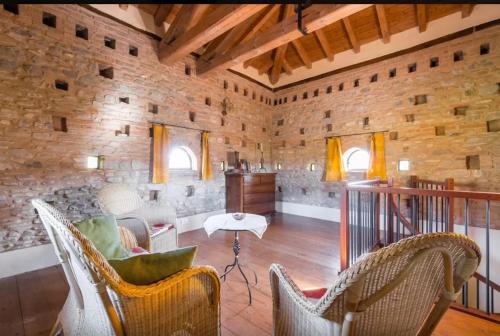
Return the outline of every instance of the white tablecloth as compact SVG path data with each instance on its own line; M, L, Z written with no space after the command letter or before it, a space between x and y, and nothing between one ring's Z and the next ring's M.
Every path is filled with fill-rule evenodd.
M229 212L228 214L224 214L212 216L206 219L203 226L209 237L214 231L220 230L245 231L249 231L253 233L261 239L263 235L267 228L267 222L265 217L263 216L252 214L247 214L243 220L235 220L232 216Z

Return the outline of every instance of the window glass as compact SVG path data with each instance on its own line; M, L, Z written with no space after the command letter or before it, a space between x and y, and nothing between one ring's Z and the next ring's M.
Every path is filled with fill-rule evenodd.
M345 152L344 157L343 155L345 168L348 171L352 171L367 170L369 165L369 153L363 149L357 148L352 148Z
M193 152L187 147L176 147L171 150L169 156L169 169L173 169L196 170L197 165L196 164L196 159Z

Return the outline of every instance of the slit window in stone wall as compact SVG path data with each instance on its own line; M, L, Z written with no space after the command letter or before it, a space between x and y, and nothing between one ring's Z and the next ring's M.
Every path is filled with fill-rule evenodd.
M244 96L248 96L248 91L249 90L245 89L244 88L243 93Z
M306 145L306 141L305 140L301 140L300 142L300 146L305 147Z
M282 100L283 99L279 98L278 103L280 106L282 104Z
M415 121L415 117L414 114L406 114L405 117L406 122L413 122Z
M149 103L148 104L148 111L149 113L158 114L159 110L158 106L157 104Z
M453 114L456 116L464 116L466 115L466 111L468 108L468 106L462 106L458 107L455 107L453 111Z
M368 127L369 125L369 117L364 117L362 122L363 126L364 127Z
M480 159L479 155L468 155L470 156L466 156L466 168L469 170L476 170L480 169Z
M292 99L293 102L297 101L298 97L297 95L294 95Z
M305 92L303 94L303 99L307 99L308 98L308 94L309 93Z
M359 79L355 79L354 82L353 86L355 87L359 87L360 82Z
M327 110L329 111L325 111L324 116L325 119L331 118L331 110Z
M104 39L104 45L107 47L112 49L116 49L116 41L115 39L111 37L105 36Z
M246 124L244 123L241 124L241 129L242 131L246 131Z
M263 102L264 99L262 95L260 95L260 102Z
M283 126L284 124L284 119L279 119L277 122L277 126Z
M456 51L455 53L454 51L453 58L454 62L462 61L464 58L464 52L462 51Z
M19 8L17 4L3 4L3 8L4 10L14 14L17 15L19 15Z
M489 43L485 43L480 45L480 55L490 54L489 53L490 49L490 45Z
M227 80L224 80L223 83L223 87L224 89L228 89L229 85Z
M414 98L414 105L419 105L426 104L427 102L427 95L416 95Z
M327 132L331 132L333 128L332 125L333 124L328 124L326 125L327 131Z
M344 83L340 83L338 87L338 91L343 91L344 87Z
M329 94L331 94L333 90L332 86L328 86L326 89L326 93Z
M53 125L53 130L56 131L62 132L66 132L68 131L67 126L67 119L66 117L54 116L52 117Z
M416 72L417 68L417 64L415 63L411 63L413 64L409 64L408 67L408 73Z
M299 133L303 135L304 133L305 135L305 128L300 128L299 131Z
M77 24L76 23L75 30L75 36L82 39L87 40L88 40L88 28L85 27L81 25Z
M390 69L389 72L389 78L393 78L396 77L397 72L396 68L392 68L394 69Z
M197 160L195 155L192 150L188 147L184 146L178 146L173 148L170 152L169 157L169 169L178 170L197 170Z
M328 197L331 198L335 198L335 192L328 192Z
M267 132L267 130L264 126L262 129L262 132Z
M440 66L439 65L439 59L438 57L434 57L430 59L430 63L429 65L431 68L436 67Z
M256 98L256 94L254 91L252 94L252 99L255 100Z
M210 97L206 97L205 100L205 105L210 106L211 106L212 102L211 103L211 99Z
M319 89L314 90L314 94L313 92L314 97L320 96L319 95Z
M129 97L119 97L119 103L129 104L130 100L129 101Z
M191 67L189 64L185 64L184 71L184 72L186 76L190 76L192 72Z
M42 23L47 26L54 28L56 28L57 24L57 19L56 15L47 12L43 12L42 17Z
M287 97L284 98L284 102L286 105L287 101Z
M159 197L159 190L150 190L149 193L149 200L152 201L158 201Z
M239 89L237 85L235 83L234 86L234 92L237 93L239 92Z
M274 105L275 107L278 103L278 100L276 99L274 99Z
M69 85L66 81L60 80L55 80L55 88L59 90L68 91L69 87Z
M275 136L279 136L280 132L279 134L279 131L275 131L275 135L274 133Z
M190 111L188 115L189 119L191 122L195 122L196 114L195 112Z
M390 132L389 135L390 140L397 140L398 138L398 132L394 131L392 132Z
M225 126L225 119L224 118L220 118L220 126Z
M377 82L378 80L378 74L375 74L371 76L370 81L372 83Z
M138 47L131 45L129 45L129 55L136 57L138 57L139 50Z
M114 72L113 67L108 66L104 65L99 65L99 75L106 78L111 79L113 79L114 75Z

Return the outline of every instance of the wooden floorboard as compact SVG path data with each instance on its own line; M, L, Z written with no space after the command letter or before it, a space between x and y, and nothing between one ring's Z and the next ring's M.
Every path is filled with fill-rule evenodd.
M249 307L247 291L240 274L236 272L230 273L226 282L222 283L221 291L222 336L247 335L272 335L272 305L268 271L271 263L279 263L285 266L292 279L302 288L324 287L333 283L339 271L339 226L335 223L296 216L279 214L274 217L262 240L250 233L241 233L241 260L250 279L252 274L247 268L253 268L258 276L258 284L252 288L253 304ZM68 291L68 287L61 266L56 266L0 280L0 335L47 335L63 304ZM196 230L179 235L180 246L199 245L195 263L212 265L221 273L226 265L233 262L232 246L233 236L232 232L217 232L208 238L204 230ZM436 336L473 336L500 335L500 326L457 311L449 310L434 332Z

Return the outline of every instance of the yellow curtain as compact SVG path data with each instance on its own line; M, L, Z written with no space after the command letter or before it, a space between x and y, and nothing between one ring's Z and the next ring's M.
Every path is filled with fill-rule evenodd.
M201 179L204 180L209 180L213 178L212 172L209 154L209 142L208 144L209 133L207 132L202 132L201 137L201 152L202 156L201 161Z
M345 179L345 172L342 160L342 152L340 139L339 137L327 138L327 155L326 166L325 181L329 182L340 181Z
M379 178L382 180L387 180L386 166L385 157L385 141L383 133L374 133L371 137L370 152L370 156L369 167L367 173L367 178L370 179Z
M159 184L168 182L168 150L169 136L167 127L163 125L153 125L153 174L152 183Z

